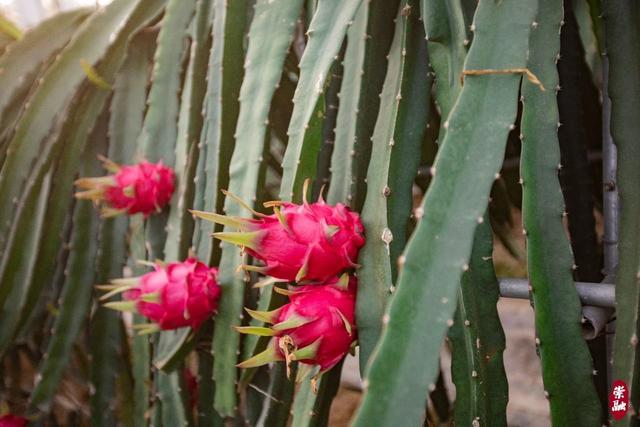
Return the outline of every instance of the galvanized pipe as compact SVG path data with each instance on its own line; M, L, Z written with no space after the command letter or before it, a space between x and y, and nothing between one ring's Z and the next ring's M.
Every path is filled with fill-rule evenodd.
M613 284L603 283L598 283L576 282L576 288L582 304L591 306L606 307L614 307L615 299L615 288ZM503 278L499 280L500 294L503 297L511 298L528 299L530 288L528 281L525 279Z

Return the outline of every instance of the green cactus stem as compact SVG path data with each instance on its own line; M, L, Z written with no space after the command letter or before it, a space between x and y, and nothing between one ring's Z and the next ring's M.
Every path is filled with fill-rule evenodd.
M563 220L564 204L558 178L560 163L560 149L558 139L559 113L554 89L558 86L557 56L561 50L559 33L564 10L559 2L545 0L540 2L536 25L532 32L528 67L549 90L543 92L535 85L523 79L522 90L523 99L521 176L523 189L523 225L527 240L528 271L536 317L537 344L541 359L545 391L551 407L552 422L558 425L577 426L600 425L600 407L593 383L593 370L588 349L581 335L581 305L573 284L572 267L574 263L569 242L564 232Z
M296 21L301 9L302 1L280 0L260 0L257 4L249 32L249 40L245 63L244 79L240 93L240 109L235 138L236 146L229 167L229 191L245 200L251 201L257 191L259 170L258 165L262 162L270 102L280 79L282 67L285 61ZM239 336L233 327L239 325L244 293L244 275L235 272L242 261L238 248L230 244L223 244L218 281L223 289L216 321L216 330L213 342L214 365L213 374L216 383L215 409L221 415L227 417L233 416L237 402L236 389ZM227 215L245 216L249 214L228 198L223 209ZM274 27L273 21L281 24Z
M618 421L613 421L613 426L632 426L637 422L638 405L640 390L638 361L640 357L638 348L640 301L640 288L637 281L640 276L640 215L640 169L638 165L640 158L640 147L637 143L637 137L640 133L640 82L636 77L635 70L640 70L640 10L637 4L614 0L603 2L604 9L606 49L610 64L608 89L611 102L611 133L617 149L618 166L617 177L621 208L620 217L619 261L616 277L616 332L613 355L613 379L623 381L628 385L630 402L632 406L623 419Z
M421 219L406 249L396 291L382 320L384 326L380 341L373 354L365 381L366 392L355 421L355 426L390 425L400 418L408 425L417 425L422 422L427 392L438 372L439 350L446 331L452 325L458 287L463 271L467 270L475 229L486 208L491 186L500 167L508 134L516 117L520 74L509 73L485 74L467 76L459 98L446 123L447 133L432 170L432 182L421 207ZM535 17L536 4L504 0L500 3L486 2L479 4L474 23L474 42L466 59L465 70L510 70L526 68L526 54L531 25ZM495 102L490 109L483 106L489 93ZM425 324L431 333L424 334ZM510 34L507 39L500 34Z
M508 385L502 357L505 346L505 336L499 319L496 305L499 297L499 289L492 262L493 248L493 240L488 215L485 213L483 222L477 226L468 270L462 277L458 298L458 307L453 325L449 332L448 337L452 350L452 377L456 390L456 398L454 410L454 420L456 425L507 426L506 411L508 396Z

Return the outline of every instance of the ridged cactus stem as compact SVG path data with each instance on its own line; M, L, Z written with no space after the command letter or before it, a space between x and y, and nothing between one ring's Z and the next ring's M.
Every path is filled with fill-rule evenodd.
M237 127L240 104L239 96L244 72L243 66L245 62L243 45L245 37L247 6L244 2L232 2L215 0L213 13L214 17L212 33L213 42L209 58L207 81L207 90L204 107L204 125L202 129L201 140L205 147L205 159L204 168L206 180L204 191L204 210L219 212L223 207L222 189L226 189L229 183L230 163L236 139L235 131ZM212 245L212 239L200 238L198 250L208 262L216 262L220 256L219 246ZM201 223L200 233L208 235L213 231L213 223Z
M177 121L179 110L179 96L183 58L185 51L187 32L186 30L191 21L195 5L195 0L169 0L164 14L162 27L158 36L158 44L154 60L154 65L150 91L148 101L148 107L139 141L140 156L149 161L156 162L162 160L166 165L173 167L175 159L175 152L174 148L177 135Z
M5 294L6 298L0 298L0 357L5 354L20 327L19 318L25 315L24 310L28 297L37 261L37 256L25 256L25 254L36 254L41 246L46 230L45 221L53 174L49 173L36 184L38 191L33 193L26 201L26 206L31 216L20 221L17 227L17 232L21 237L19 246L7 257L8 266L3 279L3 286L0 292Z
M85 145L91 138L90 134L109 97L109 92L94 86L84 90L70 111L72 117L57 134L52 136L65 142L64 148L58 157L51 190L51 201L65 200L70 196ZM50 278L50 271L55 268L57 254L63 243L62 231L67 217L68 205L52 201L47 208L46 220L48 229L55 231L41 242L36 256L37 260L33 275L22 286L27 294L22 302L14 301L14 308L19 310L20 321L7 323L16 326L23 324L32 311ZM107 55L98 68L101 75L111 81L123 62L130 36L155 16L161 8L162 2L152 6L149 1L141 1L109 49ZM8 254L23 251L17 246L10 250L7 245ZM20 222L34 220L32 216L22 216Z
M352 167L358 111L358 101L360 97L363 64L366 44L366 30L370 1L363 1L359 7L348 29L346 39L347 43L343 63L343 79L338 97L340 104L337 115L334 146L331 161L331 184L326 197L328 204L334 204L340 202L350 205L352 200L351 192L352 180Z
M30 397L30 409L48 410L70 358L73 345L82 327L90 307L92 290L91 284L95 283L95 261L98 248L98 235L99 217L91 203L76 203L73 215L73 229L69 244L71 249L64 275L64 286L58 307L59 312L51 330L51 335L42 364L39 368L40 379ZM88 146L82 156L80 173L84 176L94 176L100 173L101 165L96 155L106 150L106 139L103 134L92 146Z
M31 31L27 32L18 42L12 44L5 50L0 58L0 85L3 89L0 95L0 124L4 121L7 108L14 97L23 85L33 83L32 79L37 75L39 66L53 54L64 46L69 40L89 13L89 9L80 9L61 13L43 22Z
M462 87L461 75L469 43L463 10L462 0L421 0L421 14L424 26L429 54L430 64L435 74L435 100L440 109L442 119L439 140L443 140L446 129L442 126L447 119L457 99Z
M452 350L452 379L456 389L456 397L454 411L454 421L456 425L492 426L507 426L506 409L508 398L508 385L502 357L505 346L505 337L496 306L499 296L498 282L493 267L493 241L488 215L484 214L483 221L476 230L468 271L462 276L458 299L458 307L452 328L449 331L448 337Z
M319 3L307 33L308 42L300 63L300 77L293 100L294 107L288 131L289 139L283 162L283 173L280 196L282 200L293 200L296 193L299 200L304 179L315 177L316 158L319 147L319 139L308 135L321 130L312 125L314 115L317 119L322 107L321 96L324 92L329 70L334 59L338 55L348 28L362 0L353 0L346 2L334 0L327 0Z
M139 157L152 162L162 161L166 165L173 168L175 164L175 147L177 135L177 120L179 113L179 96L183 61L186 51L187 30L193 15L196 0L169 0L164 14L163 21L158 37L147 109L142 129L138 141ZM163 259L168 214L165 210L159 214L150 216L147 222L146 237L150 260Z
M182 373L181 369L170 373L165 373L158 371L155 378L157 391L157 398L160 403L160 416L161 422L156 425L165 426L186 427L189 425L185 402L183 401L181 383L180 377Z
M193 220L188 213L188 209L192 208L195 187L193 181L200 151L198 147L198 138L201 133L203 122L202 110L207 84L206 78L210 45L209 41L210 37L212 22L213 5L210 1L198 0L194 20L189 62L181 95L180 110L178 121L178 130L175 148L176 164L175 171L178 183L171 205L170 213L167 225L167 240L165 246L165 259L169 261L182 261L187 255L193 232Z
M356 127L351 160L351 186L349 203L357 212L362 209L365 199L367 189L366 180L372 148L372 137L379 112L380 104L380 96L383 86L387 70L387 58L394 34L394 21L401 0L368 0L367 9L368 13L364 45L364 56L362 62L362 75L360 79L359 97L357 103Z
M397 12L396 29L389 55L388 67L381 97L379 116L372 138L372 151L367 178L368 190L362 213L362 220L369 238L358 256L362 267L358 272L359 279L368 285L359 289L357 300L357 310L361 369L363 373L380 333L382 326L382 318L388 297L394 289L394 273L397 259L391 257L391 246L394 245L394 256L400 254L406 241L406 226L411 211L412 200L402 200L397 196L390 200L391 195L397 193L411 194L411 189L417 168L418 155L427 121L430 83L423 32L418 19L417 3L404 1ZM398 243L394 242L397 233Z
M460 278L467 268L475 230L486 208L491 186L501 165L507 138L517 114L517 97L521 76L510 70L523 70L526 66L526 54L531 26L538 4L504 0L499 3L490 1L480 3L474 21L474 42L467 56L465 73L482 73L467 77L459 98L446 123L447 133L432 170L433 180L422 205L422 217L407 246L399 276L397 288L384 315L382 336L373 354L365 381L365 395L356 417L354 426L392 425L400 419L408 425L418 425L423 421L427 393L439 371L439 350L447 330L452 324ZM492 108L486 108L487 95L491 93ZM497 76L482 70L499 70Z
M563 227L564 205L557 172L561 169L558 136L559 117L555 90L558 86L557 60L560 49L560 33L563 17L562 3L554 0L542 0L540 4L538 14L532 30L528 67L548 90L542 92L539 86L524 79L522 85L523 109L521 131L522 135L521 180L523 188L523 227L527 242L528 271L536 319L536 343L541 357L545 395L550 402L552 422L556 425L571 426L595 426L600 424L600 406L593 382L593 370L588 349L581 335L581 305L573 282L572 271L573 259L570 246Z
M49 144L41 144L49 133L60 111L70 101L71 95L87 77L79 65L79 60L84 60L91 64L97 62L104 54L113 41L111 36L128 18L138 3L127 0L116 0L99 13L86 20L67 46L56 58L45 74L40 80L37 88L24 111L8 146L6 158L0 170L0 202L4 206L13 208L0 210L0 245L3 255L6 248L6 242L10 236L9 229L13 219L21 214L20 201L27 197L33 185L33 178L37 173L36 167L53 154L57 141L53 138Z
M321 140L320 149L317 156L316 169L316 178L312 185L311 196L313 200L317 199L321 191L326 192L326 186L330 185L331 177L331 164L335 140L335 134L337 122L337 115L339 108L339 94L343 79L343 68L344 56L346 48L346 40L345 40L339 54L332 65L328 82L328 86L324 98L325 105L323 107L324 112L322 121ZM325 193L321 196L325 197Z
M636 79L640 67L640 7L637 3L614 0L606 0L604 4L605 34L607 55L609 60L609 75L608 86L611 103L611 134L617 149L618 167L617 180L621 209L619 239L619 260L616 276L616 332L613 355L613 379L627 383L631 407L623 419L612 423L616 426L636 426L640 393L640 353L638 346L640 331L640 288L637 281L640 276L640 220L640 168L640 145L636 142L640 131L640 80Z
M122 341L122 322L120 313L104 307L97 307L91 319L89 335L91 360L90 371L91 385L95 391L91 396L91 403L92 426L96 427L113 425L116 421L115 415L111 409L116 406L117 379L118 373L122 366L123 358L119 351L119 346ZM96 258L96 264L95 283L102 284L107 283L114 278L123 277L123 268L127 259L126 242L126 235L128 227L128 218L124 216L101 220L98 231L98 248ZM119 146L120 141L110 141L107 157L116 162L122 162L120 154L127 149ZM107 134L109 123L108 111L104 111L95 130L99 134ZM94 299L99 295L94 290Z
M195 138L200 135L203 119L201 112L206 89L206 80L209 51L209 39L213 9L212 2L198 0L192 33L192 40L189 53L189 61L181 95L177 139L175 143L175 161L174 172L177 178L177 187L172 198L167 223L167 236L164 246L164 260L169 262L182 261L187 258L193 232L193 220L188 211L192 204L194 187L193 180L199 152ZM173 331L162 331L155 351L153 364L158 368L167 371L174 369L193 346L195 333L186 327Z
M131 368L133 383L133 413L132 422L135 427L147 425L147 414L149 407L151 376L151 354L149 335L140 335L134 333L131 339ZM129 266L132 270L133 276L138 276L146 273L145 269L136 261L147 259L147 252L144 239L144 219L140 216L136 216L131 219L129 227L129 250L130 254L128 262ZM147 322L145 318L137 314L133 316L133 323L142 323Z
M259 0L257 4L249 32L248 45L244 68L244 79L240 93L240 109L235 138L236 145L229 167L229 191L250 203L257 191L259 168L264 148L270 103L281 76L281 72L290 45L295 24L301 11L302 0ZM239 334L232 328L240 323L245 285L244 275L235 272L242 261L239 250L233 245L223 244L219 276L219 282L223 289L216 321L216 329L213 342L214 365L213 373L216 383L215 409L224 417L234 416L236 404L236 388ZM251 215L229 199L225 199L225 214L244 216ZM275 28L273 22L279 23Z

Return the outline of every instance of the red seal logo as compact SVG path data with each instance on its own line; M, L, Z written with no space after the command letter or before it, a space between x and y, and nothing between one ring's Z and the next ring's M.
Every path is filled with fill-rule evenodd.
M620 420L625 416L629 408L629 390L625 382L619 380L613 381L611 392L609 396L609 409L612 416L615 420Z

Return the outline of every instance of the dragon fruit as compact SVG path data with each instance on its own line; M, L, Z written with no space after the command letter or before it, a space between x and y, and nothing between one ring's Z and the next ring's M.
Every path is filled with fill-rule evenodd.
M28 423L28 419L11 414L6 414L1 416L0 417L0 427L25 427Z
M340 279L335 278L323 284L297 287L295 291L290 291L274 288L288 295L290 302L276 310L268 312L263 312L246 309L253 318L273 324L270 328L249 326L236 328L239 332L274 337L265 351L238 365L245 368L258 366L274 361L286 361L287 365L292 361L298 361L303 365L319 366L321 373L331 369L349 352L356 338L355 315L355 293L357 282L356 277L345 274Z
M221 289L216 280L217 268L211 268L194 258L190 258L183 262L176 262L165 265L155 264L155 270L137 278L112 280L112 285L103 286L102 289L111 290L101 298L106 299L118 293L123 293L124 301L105 303L106 307L124 311L136 311L151 320L153 324L135 325L144 333L151 333L160 330L169 330L189 326L194 329L198 329L202 323L216 312Z
M265 267L243 266L247 269L257 271L270 276L288 281L307 282L324 282L350 268L357 267L355 263L359 249L364 245L363 227L358 214L341 203L331 207L320 198L317 202L309 204L306 199L302 205L285 202L266 202L265 206L274 208L274 215L265 215L252 211L259 219L251 219L219 215L214 213L191 211L195 216L214 222L238 228L240 232L222 232L212 234L218 239L240 245L253 257L266 263ZM232 194L225 193L236 199Z
M129 215L140 213L147 217L154 212L160 211L170 200L175 188L175 176L173 170L160 162L156 164L144 161L134 165L121 166L103 158L105 168L113 174L102 177L81 178L76 181L76 185L84 190L75 194L78 199L89 199L95 202L104 202L105 205L102 210L102 216L109 217L125 213Z

